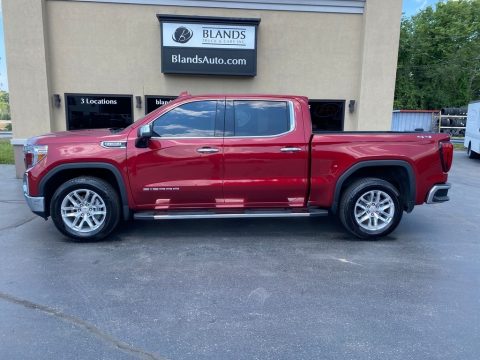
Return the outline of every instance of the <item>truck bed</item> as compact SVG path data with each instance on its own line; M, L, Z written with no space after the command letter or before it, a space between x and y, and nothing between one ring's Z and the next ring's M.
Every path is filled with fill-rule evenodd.
M417 187L411 206L425 202L426 195L432 183L441 183L446 181L447 176L442 170L441 158L439 156L439 142L449 140L449 135L419 132L364 131L360 132L326 132L313 134L311 138L311 180L310 205L322 207L327 207L334 202L335 188L339 178L348 172L356 171L355 164L383 167L390 165L401 171L399 176L411 177Z

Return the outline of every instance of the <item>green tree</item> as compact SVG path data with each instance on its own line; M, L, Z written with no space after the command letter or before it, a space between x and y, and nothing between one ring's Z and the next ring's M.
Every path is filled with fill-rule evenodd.
M437 4L435 8L429 7L410 18L402 18L394 107L402 109L437 109L448 106L464 106L474 99L480 98L480 0L460 0Z

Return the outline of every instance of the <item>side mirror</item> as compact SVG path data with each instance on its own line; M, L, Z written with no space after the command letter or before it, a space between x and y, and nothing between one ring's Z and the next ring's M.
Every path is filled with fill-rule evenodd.
M153 131L151 126L150 124L148 125L144 125L139 128L137 134L137 139L135 145L139 148L144 148L148 147L149 141L149 140L152 136Z
M141 138L148 138L152 137L152 129L151 125L142 125L138 130L138 137Z

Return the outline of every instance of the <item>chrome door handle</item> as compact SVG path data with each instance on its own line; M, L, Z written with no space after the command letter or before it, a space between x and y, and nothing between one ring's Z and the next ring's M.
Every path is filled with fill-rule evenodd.
M208 154L213 153L218 153L220 149L208 147L197 148L197 152L202 153Z
M280 149L281 152L297 152L302 151L302 149L297 147L285 147Z

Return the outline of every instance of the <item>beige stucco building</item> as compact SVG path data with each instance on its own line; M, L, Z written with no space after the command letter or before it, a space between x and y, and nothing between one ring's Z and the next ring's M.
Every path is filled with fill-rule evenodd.
M110 118L128 122L138 119L168 96L174 96L185 90L191 93L276 93L306 95L313 100L312 107L328 130L387 130L390 126L394 89L402 0L359 0L249 1L218 0L214 1L175 0L3 0L3 9L13 132L18 172L22 171L21 148L26 138L51 131L109 125ZM256 54L255 76L176 74L162 72L162 52L167 51L163 46L173 38L181 49L198 30L195 24L223 23L222 18L236 30L245 25L241 20L256 22L254 50ZM185 31L164 38L158 16L185 15L176 24ZM118 102L123 104L120 111L106 105ZM85 101L91 106L87 109L81 106ZM189 21L188 16L200 16Z

